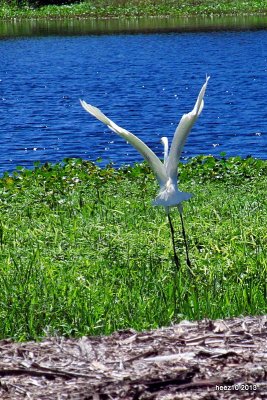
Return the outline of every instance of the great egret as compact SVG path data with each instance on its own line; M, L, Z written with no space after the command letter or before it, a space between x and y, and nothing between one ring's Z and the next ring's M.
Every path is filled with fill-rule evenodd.
M179 191L178 186L177 170L180 157L187 137L192 127L203 109L204 103L204 97L209 78L210 77L206 77L206 81L200 91L194 107L192 111L183 115L176 129L169 152L168 140L165 136L161 140L164 146L164 161L163 163L147 145L135 135L116 124L105 115L97 108L87 103L83 100L80 100L81 105L86 111L105 124L113 131L130 143L144 158L148 162L156 177L160 187L159 191L152 205L160 205L165 207L166 212L170 224L175 261L178 269L179 263L175 248L174 233L169 210L170 207L177 206L181 217L184 239L185 235L182 214L182 202L191 198L192 194L185 192ZM187 245L186 246L188 267L190 267Z

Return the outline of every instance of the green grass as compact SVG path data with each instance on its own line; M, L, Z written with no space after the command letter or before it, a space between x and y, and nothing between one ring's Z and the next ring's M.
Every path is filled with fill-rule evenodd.
M55 5L50 5L42 7L33 6L34 2L30 2L25 1L23 6L18 6L16 1L0 0L0 18L4 19L17 18L52 18L93 17L125 17L148 16L162 16L217 15L230 15L257 14L262 14L267 12L267 5L266 0L255 0L251 1L241 0L222 0L218 2L211 0L151 0L109 0L87 1L79 3L69 4L59 6Z
M210 156L195 158L180 167L181 189L193 192L195 197L184 204L184 217L188 236L194 279L188 274L177 209L171 211L176 230L177 249L182 261L181 271L175 270L169 228L163 207L152 207L151 202L158 190L153 176L146 164L116 170L111 167L101 169L94 164L77 159L54 165L35 166L33 170L19 169L12 175L5 174L0 182L0 338L12 337L17 340L36 339L46 334L56 334L72 336L108 334L118 329L130 327L140 330L166 325L185 319L218 318L238 315L266 313L267 269L267 202L266 198L267 176L267 162L249 158L245 160L238 158L218 160Z

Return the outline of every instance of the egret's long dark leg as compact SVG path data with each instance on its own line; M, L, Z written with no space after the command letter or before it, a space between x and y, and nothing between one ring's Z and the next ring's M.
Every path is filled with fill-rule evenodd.
M181 213L180 208L178 208L179 210L180 218L181 220L182 232L185 245L186 253L186 259L188 267L191 267L191 262L189 256L189 252L188 245L186 237L185 228L183 218L182 211Z
M191 263L189 255L189 250L187 241L186 236L185 228L183 219L182 210L183 212L182 206L180 203L177 207L180 215L182 230L183 237L185 245L186 253L186 259L187 265L191 273L192 273L191 267Z
M174 230L172 222L170 216L169 211L167 214L170 227L172 240L174 255L174 259L177 269L178 270L179 270L181 265L180 262L180 261L177 255L175 244Z

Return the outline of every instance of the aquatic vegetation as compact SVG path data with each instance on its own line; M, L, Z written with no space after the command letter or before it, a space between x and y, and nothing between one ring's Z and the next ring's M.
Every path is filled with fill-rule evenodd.
M0 4L0 18L48 18L97 17L127 17L150 16L175 16L204 15L235 15L257 13L267 13L267 8L265 0L242 1L224 0L217 2L212 2L208 0L201 0L197 1L191 0L185 0L181 2L176 0L159 0L156 2L152 0L109 0L87 1L78 3L57 5L53 4L43 5L41 1L33 1L29 0L25 2L2 0Z

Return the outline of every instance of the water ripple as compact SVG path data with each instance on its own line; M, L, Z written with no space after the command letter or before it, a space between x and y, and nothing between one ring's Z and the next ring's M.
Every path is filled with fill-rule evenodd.
M66 157L80 157L92 160L102 157L103 165L111 161L119 165L143 160L133 148L91 117L80 107L79 97L99 107L114 121L136 134L150 146L158 155L162 156L161 136L167 136L171 139L177 124L183 113L190 111L207 73L211 76L205 100L205 108L186 144L184 156L188 157L203 154L219 155L223 151L229 156L236 155L267 159L267 84L267 30L251 32L232 32L119 35L63 37L50 37L4 40L0 41L0 51L3 56L0 65L0 137L2 151L0 155L0 171L11 170L20 165L31 167L35 160L57 162Z

